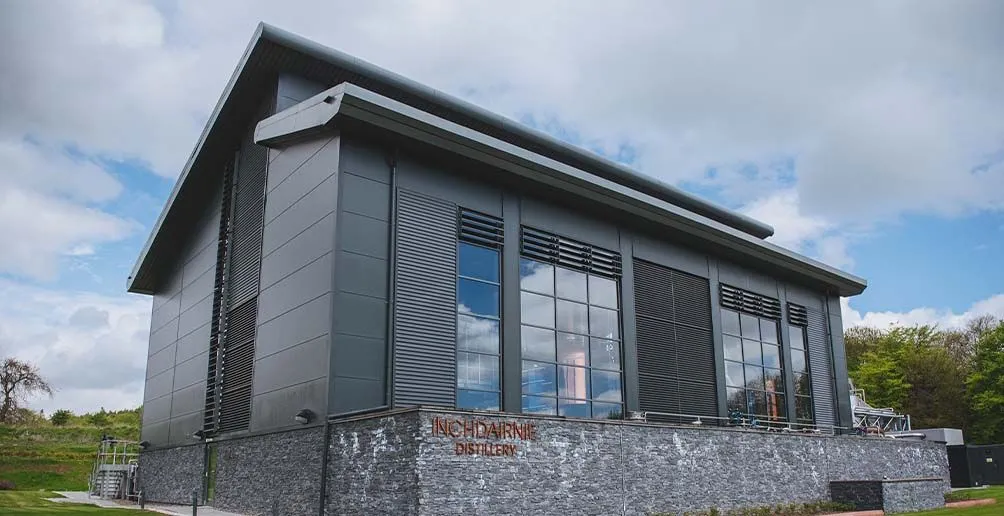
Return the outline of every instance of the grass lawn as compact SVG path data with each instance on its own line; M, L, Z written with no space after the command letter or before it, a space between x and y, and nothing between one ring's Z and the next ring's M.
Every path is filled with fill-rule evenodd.
M0 426L0 480L13 481L18 490L35 490L86 491L88 479L103 430L96 428L66 427L32 427ZM128 433L133 429L113 428L110 433L127 438L135 438Z
M963 508L948 508L936 510L913 513L908 513L912 516L1001 516L1004 512L1004 486L993 486L983 489L966 490L965 492L971 493L971 499L976 499L993 498L997 500L996 504L987 506Z
M51 502L44 499L58 497L60 496L53 493L44 491L0 491L0 513L6 516L45 515L79 515L116 516L150 516L152 512L130 509L104 508L91 505Z

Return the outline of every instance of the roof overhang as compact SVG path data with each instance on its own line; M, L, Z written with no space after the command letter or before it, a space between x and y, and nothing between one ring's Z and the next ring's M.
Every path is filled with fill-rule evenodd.
M483 157L506 171L513 167L539 175L539 180L563 188L576 184L589 199L599 194L582 182L609 187L609 192L618 192L626 206L629 199L654 201L651 206L664 206L667 213L690 214L690 223L677 216L675 223L687 228L706 220L710 228L720 229L735 246L749 246L754 255L773 248L780 254L773 258L780 264L800 261L798 256L760 240L773 234L773 228L742 214L724 208L546 134L343 53L265 24L259 24L177 181L126 283L130 292L153 294L179 252L178 240L183 239L196 219L194 213L205 206L222 177L223 163L232 158L235 140L248 128L248 116L270 87L274 90L277 74L288 73L331 86L347 82L357 85L344 87L337 109L338 116L352 116L375 125L392 124L419 140L433 138L449 148L459 145L446 133L484 145L478 138L489 138L498 148L476 147ZM817 263L827 285L845 284L839 292L858 293L864 289L864 281ZM425 122L424 115L456 129L450 131ZM571 171L560 180L555 178L554 171ZM374 102L365 110L359 103L368 98ZM464 155L474 150L458 147L457 151ZM647 218L657 220L664 215L650 214ZM725 238L710 233L701 238ZM410 123L406 113L416 115ZM703 234L695 226L692 234Z
M316 137L336 127L342 120L351 119L491 165L482 169L486 173L509 173L546 185L655 223L670 230L687 234L755 262L785 270L813 284L824 284L831 292L844 296L860 294L866 287L865 280L803 256L667 201L642 193L618 183L444 119L350 83L343 83L259 122L255 130L255 143L271 147L282 147L296 141Z

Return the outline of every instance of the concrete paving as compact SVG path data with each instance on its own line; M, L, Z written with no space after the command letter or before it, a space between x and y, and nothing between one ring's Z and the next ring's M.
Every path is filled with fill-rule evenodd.
M123 500L106 500L95 497L91 498L86 492L56 492L65 498L52 498L47 500L63 503L78 503L89 504L107 508L124 508L139 509L139 504ZM145 510L175 516L192 516L193 512L191 506L156 503L146 503ZM198 506L197 511L197 516L245 516L241 514L218 510L208 506Z

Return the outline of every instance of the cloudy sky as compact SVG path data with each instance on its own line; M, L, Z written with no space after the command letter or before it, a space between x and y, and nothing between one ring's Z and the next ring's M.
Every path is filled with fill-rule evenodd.
M34 360L58 390L53 400L33 400L35 409L129 408L141 402L150 299L124 293L125 280L193 145L259 21L265 21L357 56L626 163L639 170L775 225L773 241L869 279L867 292L844 303L846 324L937 323L951 327L978 313L1004 314L1004 35L1004 2L944 1L819 2L515 1L495 2L190 1L0 1L0 353Z

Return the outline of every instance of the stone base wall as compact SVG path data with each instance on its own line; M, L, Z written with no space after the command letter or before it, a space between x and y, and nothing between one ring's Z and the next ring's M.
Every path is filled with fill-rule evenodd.
M147 501L182 504L190 504L192 490L197 490L201 501L205 451L204 444L141 452L139 459L140 486Z
M514 416L495 417L447 411L420 410L333 423L329 452L327 506L329 514L624 514L669 513L828 500L830 480L935 477L944 480L931 487L939 497L949 487L946 447L935 443L846 436L839 437L756 432L710 428L673 427L616 421L590 421ZM463 436L462 424L496 424L503 437L472 438ZM434 418L458 422L453 429L459 437L452 437L433 425ZM532 440L513 437L513 425L533 424Z
M944 497L937 480L918 479L914 481L890 482L883 482L882 486L883 492L883 508L886 514L900 513L936 509L944 506Z
M213 506L224 510L248 514L267 514L286 515L319 514L324 429L320 426L306 429L221 441L217 443L217 462L215 492Z
M420 477L437 474L418 467L418 451L423 436L418 412L413 411L389 416L333 424L330 431L327 473L326 501L327 515L365 514L370 515L406 515L419 513Z

